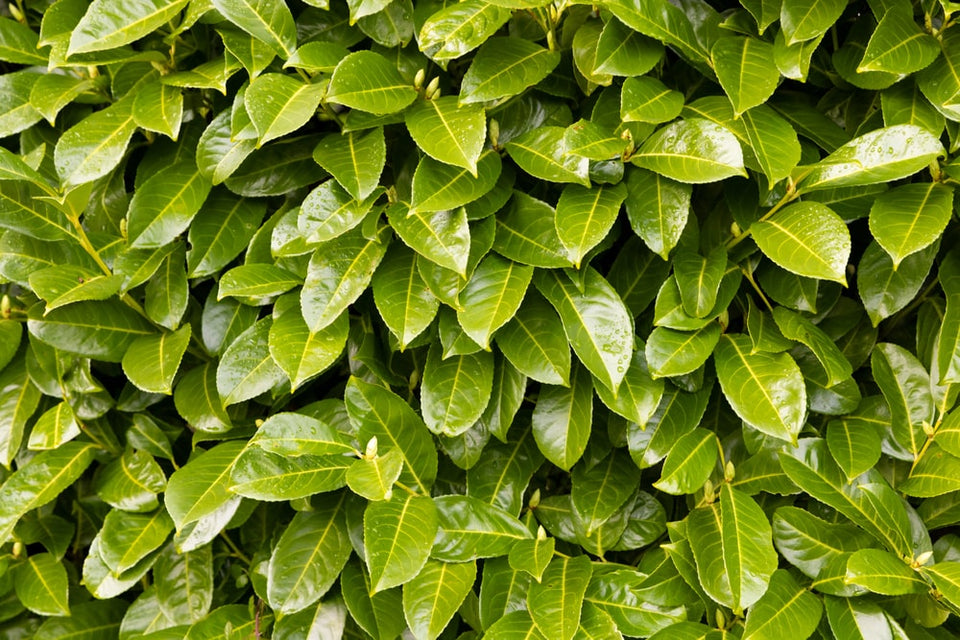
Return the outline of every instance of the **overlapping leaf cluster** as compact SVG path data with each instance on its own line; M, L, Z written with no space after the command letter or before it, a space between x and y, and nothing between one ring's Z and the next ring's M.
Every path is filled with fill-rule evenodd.
M960 135L960 4L930 0L676 0L462 0L14 0L0 19L0 502L0 635L6 638L296 638L455 639L936 639L957 637L960 595L960 408L960 260L952 217Z

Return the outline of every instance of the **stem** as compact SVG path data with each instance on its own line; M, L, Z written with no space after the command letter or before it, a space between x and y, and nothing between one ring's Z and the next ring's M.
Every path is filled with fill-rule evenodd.
M741 271L746 278L758 294L769 311L772 312L773 308L770 302L756 282L751 272L741 266Z
M236 545L224 530L218 535L228 546L237 558L249 565L252 563L251 559L241 550Z

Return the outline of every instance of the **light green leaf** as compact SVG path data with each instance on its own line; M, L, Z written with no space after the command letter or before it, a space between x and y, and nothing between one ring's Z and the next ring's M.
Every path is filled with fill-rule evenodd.
M287 270L271 264L248 264L235 267L224 273L218 284L217 300L221 300L226 297L265 299L277 296L303 283L301 278Z
M365 443L376 436L380 451L385 452L395 448L403 452L404 470L401 476L401 482L417 485L423 492L428 492L437 475L437 452L429 431L418 414L402 399L388 390L352 377L348 382L344 394L346 409L352 422L358 431L358 439Z
M231 128L231 114L229 110L224 110L214 118L204 131L197 146L196 161L201 173L209 179L213 185L221 184L235 172L249 155L256 149L257 142L255 138L234 138Z
M551 561L545 572L541 581L531 584L527 598L528 609L537 627L545 637L563 640L572 640L580 625L581 609L592 571L591 562L586 555L574 557L558 557Z
M773 45L757 38L733 36L719 38L713 46L711 56L718 79L724 91L730 99L736 117L749 109L764 103L772 95L778 84L780 73L774 62Z
M516 542L510 551L508 556L510 567L517 571L524 571L528 573L537 581L541 581L543 574L553 557L556 539L547 537L541 526L536 539L522 540Z
M909 176L924 168L936 158L944 155L944 150L938 138L927 130L915 125L904 124L874 130L848 142L819 162L810 166L798 186L798 190L803 192L842 186L866 185L892 181Z
M755 604L748 613L744 631L744 640L777 640L788 637L804 640L810 636L816 628L822 616L823 607L818 598L800 586L789 572L778 569L772 576L768 590Z
M38 43L39 38L36 32L26 25L9 18L3 17L0 21L0 60L16 64L47 65L47 53L39 51L41 47Z
M426 259L442 267L454 271L463 277L467 275L467 266L470 254L471 236L465 210L461 208L450 211L424 212L410 210L405 203L397 203L387 209L387 216L394 230L404 243Z
M477 570L475 562L459 563L447 563L430 560L415 578L405 584L403 588L403 613L414 638L418 640L435 640L447 626L471 590L476 578Z
M928 591L928 586L907 563L890 552L877 549L862 549L853 553L847 561L845 582L863 587L871 592L887 595L901 595Z
M16 595L21 604L34 613L43 616L70 616L68 600L69 583L66 569L56 557L49 553L39 553L28 557L24 562L16 567L14 584Z
M929 246L939 238L949 221L952 208L953 192L951 187L934 182L909 184L898 187L877 196L870 210L870 230L877 242L890 256L896 270L905 258Z
M651 374L656 377L665 377L683 375L693 372L702 365L711 354L720 339L721 329L718 323L712 322L699 329L689 333L661 327L655 327L649 336L645 348L645 354Z
M187 0L136 0L119 5L108 0L94 0L72 32L67 55L72 55L116 48L142 38L178 15L187 4Z
M489 505L469 496L450 495L435 498L440 527L430 556L435 559L447 562L464 562L479 558L489 558L506 555L516 541L531 538L530 532L517 518L497 507Z
M468 429L479 419L489 400L493 376L493 354L482 352L466 355L455 355L442 360L439 345L432 344L423 371L423 381L421 387L421 405L425 423L433 433L451 436L459 435Z
M702 183L713 182L734 176L745 176L742 150L735 136L722 126L701 118L688 118L671 123L659 130L647 139L633 157L632 161L636 165L677 181L687 183Z
M602 384L615 393L627 372L633 350L633 325L632 318L615 291L594 269L587 268L580 288L564 274L555 272L537 272L534 281L538 289L557 311L562 321L567 338L577 355L587 368Z
M165 490L166 484L166 476L153 456L146 451L127 449L120 457L102 468L96 479L95 484L98 496L114 508L128 511L141 512L155 510L158 504L157 494Z
M269 73L260 76L251 82L244 95L244 103L248 114L259 135L259 145L297 130L309 121L318 107L326 87L324 83L306 83L287 75L276 73Z
M915 356L905 349L892 343L879 343L873 350L870 361L873 376L889 406L894 437L898 443L915 456L927 440L923 427L924 422L932 425L934 412L934 400L931 392L930 377L923 365Z
M420 101L405 112L405 124L415 142L425 153L436 160L467 169L475 178L478 174L477 165L486 136L486 121L484 109L476 105L461 106L455 97L449 96Z
M68 352L111 362L120 362L126 351L138 338L155 334L153 328L145 319L117 300L79 302L57 309L41 316L39 305L32 308L39 313L28 321L28 328L31 334L50 345Z
M774 184L790 175L801 159L801 147L795 129L772 108L765 104L756 106L740 114L746 137L761 169L768 180L768 185L772 188Z
M404 81L394 65L382 56L371 51L358 51L351 54L341 60L332 75L327 90L326 99L331 102L379 115L392 113L402 110L413 102L417 95L412 86Z
M247 400L267 391L285 379L285 375L270 355L269 348L269 334L272 324L272 319L267 317L260 320L239 335L224 352L216 371L216 389L225 407Z
M645 357L643 345L637 345L637 349L634 353L624 378L616 393L603 386L596 386L597 395L610 410L639 425L645 425L656 410L663 393L664 385L662 380L654 379L649 372Z
M905 258L895 270L891 257L875 242L871 242L865 251L857 268L857 288L860 298L874 328L883 320L901 310L916 297L928 275L939 246L935 244Z
M586 158L565 154L564 141L565 128L554 126L541 126L510 140L505 146L510 156L519 167L534 177L553 182L575 183L589 188L590 182L588 175L589 163Z
M176 387L174 395L175 406L182 417L198 429L209 432L220 432L228 430L231 425L231 421L224 407L217 389L217 362L211 362L195 368L185 373Z
M457 312L458 320L465 333L482 347L488 349L491 336L501 327L513 318L522 303L533 274L533 267L522 265L489 253L477 266L473 274L460 294L461 310Z
M145 181L136 191L130 203L127 218L128 235L130 246L136 248L154 248L167 244L188 228L195 215L199 212L211 189L211 182L201 174L191 159L162 170Z
M546 49L528 40L515 37L495 37L489 39L478 51L462 80L459 100L463 103L485 102L519 94L528 88L539 83L556 67L560 60L559 52Z
M512 318L496 335L496 342L501 351L511 364L527 376L542 383L554 385L568 385L571 364L570 347L563 333L563 326L557 313L543 297L535 291L528 291L521 305Z
M828 207L819 203L809 201L793 204L779 211L769 218L751 225L750 230L761 251L782 268L801 276L833 280L846 285L846 268L851 249L850 235L842 219Z
M420 49L429 57L443 66L450 60L457 58L479 46L504 25L511 17L511 10L480 0L465 0L459 3L448 6L429 16L422 26L417 39Z
M111 571L119 575L133 568L142 560L164 544L174 527L173 522L165 509L159 509L153 513L142 514L113 510L108 513L98 535L100 543L99 550L101 558Z
M211 0L213 7L231 22L253 36L268 44L281 56L288 57L296 50L297 35L294 20L285 2L269 0Z
M828 387L831 387L850 377L853 371L852 366L831 338L819 327L806 318L783 307L776 307L773 312L774 319L783 336L788 339L798 341L810 348L825 369L828 377Z
M439 302L424 282L417 268L416 254L404 245L396 243L388 251L383 261L373 277L372 284L374 300L383 321L398 340L402 349L427 328L435 317L439 308Z
M627 189L620 184L612 186L605 185L589 188L574 184L565 186L557 203L556 224L558 236L577 268L586 254L604 239L615 222L619 213L620 207L627 195Z
M541 387L532 418L533 433L540 450L546 458L562 469L569 470L584 453L590 434L593 415L592 394L593 386L591 377L588 370L582 366L576 366L571 370L569 387L546 385Z
M813 39L825 33L840 16L846 6L844 0L783 0L780 11L781 28L787 36L787 43L792 44Z
M584 526L587 536L591 535L625 505L635 492L640 480L640 470L630 459L628 453L622 449L617 449L589 468L583 461L573 469L571 476L571 505Z
M297 217L298 239L305 239L310 244L328 241L343 235L360 224L370 211L378 194L374 193L363 201L354 200L335 180L327 180L307 194L300 206L300 211Z
M647 76L628 77L622 86L620 113L624 122L644 122L656 124L671 121L679 115L684 103L684 95L678 91L672 90L655 78Z
M653 485L662 491L675 495L692 494L701 488L713 471L716 463L718 450L716 437L713 433L704 429L697 428L679 438L673 446L665 459L660 479Z
M501 173L502 165L499 154L493 150L482 151L477 164L477 172L475 176L467 169L458 168L425 156L420 161L414 174L412 188L411 210L428 212L452 209L468 204L482 197L494 188Z
M311 332L316 333L334 322L366 289L386 252L388 237L382 229L375 239L368 239L357 231L346 234L329 242L312 254L300 298L303 318Z
M383 455L376 455L362 458L353 462L347 471L346 478L347 484L353 492L371 501L386 500L391 499L393 486L399 477L403 466L403 459L399 450L393 449Z
M110 298L118 292L123 277L101 275L83 268L67 265L61 265L35 271L29 275L30 287L38 296L46 300L45 313L72 303L88 300L104 300Z
M848 478L852 480L874 466L881 456L881 439L878 430L868 423L853 416L833 420L828 424L826 434L826 441L832 456Z
M119 164L136 129L136 125L133 114L133 97L129 96L100 111L95 112L66 131L59 139L55 147L54 161L57 172L64 186L73 186L89 182L106 175Z
M148 130L163 134L174 140L178 137L182 122L184 105L184 96L179 88L155 81L138 86L134 99L133 110L134 118L138 126Z
M294 458L265 451L257 447L249 447L237 458L231 471L229 489L231 493L260 501L280 501L304 499L315 494L337 490L346 485L345 475L351 461L341 454L320 456L304 455Z
M928 498L943 495L960 489L960 459L944 450L940 445L934 442L926 450L911 469L908 478L898 487L905 495Z
M499 254L521 264L545 268L552 268L572 266L572 262L566 250L560 242L555 222L556 212L550 205L517 190L513 195L505 213L496 216L496 235L493 247Z
M30 103L49 123L53 124L59 112L83 93L96 89L98 84L96 79L84 79L52 73L48 73L39 78L34 84L30 92ZM5 22L14 22L9 20Z
M266 572L266 590L268 602L274 610L286 614L298 611L314 603L327 592L341 572L352 551L348 535L344 504L344 494L324 500L311 511L297 513L284 531L272 552Z
M664 54L664 47L659 41L646 37L627 27L617 19L610 19L604 26L597 44L594 71L598 73L632 77L644 75L654 67Z
M80 477L93 460L96 447L90 443L70 442L62 445L56 449L39 453L8 477L0 488L0 541L6 544L18 520L30 511L51 501Z
M345 133L341 135L331 134L322 138L313 151L314 160L330 173L345 190L356 200L364 200L373 193L377 186L386 161L386 146L382 127L375 127L367 131Z
M286 374L291 384L291 391L298 389L303 383L326 370L339 358L345 347L349 330L348 314L344 313L330 324L318 331L311 331L303 319L299 304L294 303L275 320L271 326L268 338L269 351L274 360Z
M169 478L165 495L165 508L172 518L178 531L187 525L213 513L226 504L231 503L239 503L240 498L229 492L230 474L235 461L242 451L245 443L241 441L227 441L202 452L176 471Z
M934 583L937 589L949 602L955 606L960 606L960 562L953 561L937 562L937 563L922 569L923 574L929 576Z
M172 394L172 383L191 339L191 328L188 324L173 332L139 338L129 347L122 360L124 372L133 384L145 391L153 393L163 393L168 395Z
M667 260L670 252L676 245L686 224L690 208L692 187L666 178L657 173L632 168L628 170L626 182L628 191L625 203L628 217L632 228L651 250Z
M914 20L912 10L903 5L895 5L886 8L868 44L858 67L857 72L884 71L899 74L909 74L920 70L932 63L939 55L940 48L936 38L923 30Z
M750 338L742 335L724 335L714 351L718 378L726 398L736 413L751 426L771 436L796 443L797 436L804 424L806 411L806 393L801 372L789 354L752 353Z
M417 575L428 561L438 523L438 510L431 498L399 492L391 500L371 502L366 508L363 519L364 539L367 563L370 569L371 583L371 595L408 582Z

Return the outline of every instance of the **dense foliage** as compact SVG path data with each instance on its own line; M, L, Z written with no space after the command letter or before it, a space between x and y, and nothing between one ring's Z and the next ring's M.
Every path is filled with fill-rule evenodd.
M299 638L608 640L612 638L918 640L958 637L960 598L960 414L960 252L952 216L960 139L960 33L954 1L858 0L599 0L592 4L540 0L15 0L0 19L0 528L0 636L7 638Z

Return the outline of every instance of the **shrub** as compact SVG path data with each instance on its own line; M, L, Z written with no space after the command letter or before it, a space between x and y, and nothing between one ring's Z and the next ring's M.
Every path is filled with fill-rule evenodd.
M960 253L953 248L954 153L960 144L960 33L952 2L805 0L599 0L594 5L536 0L95 0L15 0L0 23L0 293L0 635L6 638L417 638L573 638L932 639L956 637L960 586L960 460Z

